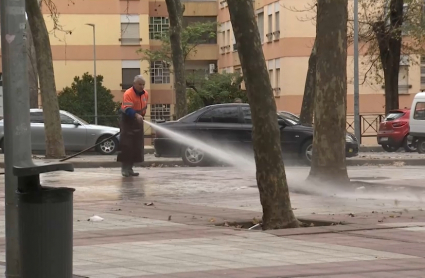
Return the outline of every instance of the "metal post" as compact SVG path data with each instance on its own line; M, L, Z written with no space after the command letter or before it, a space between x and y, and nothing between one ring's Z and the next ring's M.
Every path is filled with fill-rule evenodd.
M359 107L359 45L358 47L359 40L358 35L359 30L358 7L358 0L354 0L354 128L356 138L361 142L360 118Z
M96 64L96 38L95 40L96 34L95 29L95 24L85 24L92 27L93 29L93 42L94 66L94 98L95 118L95 122L96 126L98 124L97 103L97 83Z
M26 23L25 8L25 0L15 0L13 1L1 0L1 20L2 52L3 81L4 95L3 99L4 115L4 134L5 170L5 180L6 250L6 278L16 278L20 277L19 239L19 229L17 201L16 194L18 181L13 172L13 166L24 160L31 160L31 139L29 117L29 91L27 71Z

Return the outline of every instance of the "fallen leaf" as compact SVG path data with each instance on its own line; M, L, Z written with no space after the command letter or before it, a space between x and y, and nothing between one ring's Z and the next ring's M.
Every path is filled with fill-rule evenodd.
M172 218L171 214L168 218L168 221L171 221L171 216Z
M215 220L216 219L212 218L208 221L211 222L215 222Z

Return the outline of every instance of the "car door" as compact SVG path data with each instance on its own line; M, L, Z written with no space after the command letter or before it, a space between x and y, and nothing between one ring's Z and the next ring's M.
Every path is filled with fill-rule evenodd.
M45 136L44 121L43 112L39 111L37 112L30 112L30 116L31 136L31 140L32 150L41 151L47 150L46 149Z
M234 148L240 147L240 141L241 123L239 110L238 106L221 106L215 107L207 111L198 118L196 125L197 128L200 133L200 137L208 143L217 147L233 149Z
M297 143L299 140L300 135L296 127L289 121L285 119L285 118L278 115L278 119L280 131L281 143L282 152L285 153L293 153L297 152Z
M87 131L86 127L82 125L77 121L61 111L60 115L62 131L64 142L65 150L76 151L82 150L85 148L87 139Z

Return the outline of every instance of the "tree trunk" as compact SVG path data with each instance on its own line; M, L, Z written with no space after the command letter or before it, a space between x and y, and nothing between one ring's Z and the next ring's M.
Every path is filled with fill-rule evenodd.
M64 146L61 125L55 80L49 36L41 10L37 0L26 0L26 10L30 26L34 44L36 56L36 61L39 77L44 120L46 143L46 158L60 158L65 156Z
M37 67L35 50L31 32L28 22L26 27L27 31L27 42L28 64L28 72L29 88L30 104L30 108L37 108L39 107L38 102L38 74Z
M314 102L316 91L316 60L317 62L316 53L317 53L316 48L316 38L311 52L311 54L308 63L308 70L306 78L305 86L302 105L301 109L300 118L301 123L305 125L311 125L313 122L313 118Z
M182 31L182 25L184 8L180 0L166 0L166 3L169 16L170 24L170 36L171 54L172 56L175 85L176 103L175 110L176 118L179 119L187 114L186 83L185 72L184 53L183 53L181 37Z
M347 36L348 0L318 0L317 11L317 30L316 34L317 44L317 63L316 86L316 94L314 108L315 124L314 122L313 151L312 164L309 178L325 182L331 181L344 183L349 181L347 172L345 151L346 123L347 69Z
M294 227L298 227L298 222L292 211L285 171L282 157L280 141L280 131L277 121L277 111L263 52L259 33L254 14L253 1L249 0L228 0L228 6L242 68L252 115L253 135L253 143L257 173L257 180L263 212L263 230Z
M400 64L402 41L402 37L401 26L403 22L403 12L404 0L391 0L390 5L390 13L389 18L390 24L388 27L384 21L377 22L372 26L378 43L380 57L384 75L385 101L385 109L386 115L390 110L399 108L399 86L398 81Z

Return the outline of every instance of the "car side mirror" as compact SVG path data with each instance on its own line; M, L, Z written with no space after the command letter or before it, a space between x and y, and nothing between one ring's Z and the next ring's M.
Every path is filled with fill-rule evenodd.
M73 124L77 127L81 125L78 121L74 121Z

